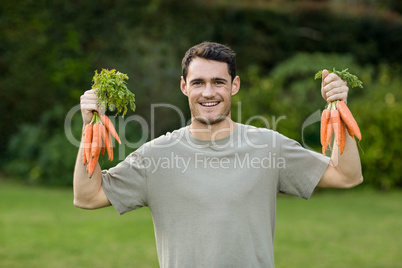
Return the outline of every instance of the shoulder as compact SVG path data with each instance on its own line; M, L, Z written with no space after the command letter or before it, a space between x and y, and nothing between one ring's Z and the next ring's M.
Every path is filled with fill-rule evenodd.
M276 149L280 148L280 145L283 141L282 135L276 131L266 128L262 128L249 125L238 124L239 130L239 134L242 142L254 148L261 148L259 149L265 148L272 149L276 148Z
M161 146L163 147L167 145L169 146L174 144L178 142L182 139L185 134L186 127L182 127L182 128L175 130L171 132L167 132L167 133L156 138L152 140L145 145L153 147L152 146L156 147Z
M164 134L145 143L137 149L131 154L134 156L149 156L155 154L155 152L159 152L163 150L161 149L171 148L180 142L183 137L185 134L185 127L178 129L171 132L166 132L168 133Z
M237 123L237 124L239 128L239 132L243 134L245 137L264 138L271 137L282 136L281 134L276 131L266 128L256 127L254 126Z

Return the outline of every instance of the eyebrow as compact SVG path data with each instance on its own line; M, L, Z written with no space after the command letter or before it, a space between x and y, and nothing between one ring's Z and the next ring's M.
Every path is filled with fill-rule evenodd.
M216 77L211 79L213 82L220 81L224 82L228 82L229 81L223 78L217 77Z
M215 82L220 81L222 82L226 82L227 84L228 80L220 77L214 77L210 79L212 80L210 81ZM204 82L206 80L202 78L196 78L192 80L191 79L190 83L200 82Z

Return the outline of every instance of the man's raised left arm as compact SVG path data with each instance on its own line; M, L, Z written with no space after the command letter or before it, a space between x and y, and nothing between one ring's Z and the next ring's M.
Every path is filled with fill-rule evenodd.
M327 168L317 186L320 188L351 188L363 182L361 163L356 141L348 135L344 135L346 136L344 152L340 156L339 147L334 143L330 162ZM322 81L321 92L324 99L328 102L338 100L343 100L346 104L348 89L346 82L341 79L340 77L333 73L329 74L328 71L324 70L322 76Z

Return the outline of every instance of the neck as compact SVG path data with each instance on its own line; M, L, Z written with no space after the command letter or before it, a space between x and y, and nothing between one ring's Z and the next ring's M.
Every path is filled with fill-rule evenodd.
M214 124L208 125L193 119L189 127L189 130L193 137L203 140L215 140L224 138L228 136L233 132L236 127L236 123L231 120L230 117L226 117L228 118L224 120Z

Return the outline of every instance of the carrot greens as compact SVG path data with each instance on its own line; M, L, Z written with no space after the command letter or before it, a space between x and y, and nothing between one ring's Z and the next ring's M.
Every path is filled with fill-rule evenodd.
M117 71L114 69L110 70L106 69L102 69L99 74L96 70L93 79L93 83L92 87L97 95L99 106L104 109L108 108L112 111L117 110L116 115L121 113L123 117L128 112L127 106L130 106L131 110L135 111L135 96L132 92L127 89L126 82L129 78L127 75Z
M340 78L348 83L352 88L354 87L358 87L363 88L363 84L362 81L358 79L358 77L348 72L348 68L345 69L341 71L337 71L334 67L332 71L328 70L329 73L333 73L337 74ZM315 79L320 79L322 76L322 70L321 70L315 74Z

